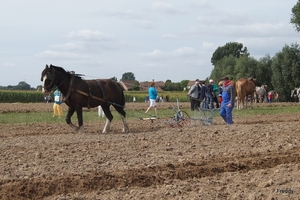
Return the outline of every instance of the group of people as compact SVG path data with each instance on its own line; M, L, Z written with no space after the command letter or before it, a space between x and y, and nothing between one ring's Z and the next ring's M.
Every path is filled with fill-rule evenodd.
M218 95L221 94L219 90L219 87L215 84L213 79L210 79L208 85L206 85L206 81L202 81L202 83L197 79L196 78L195 84L192 86L187 94L190 98L191 105L191 109L193 112L196 108L201 106L201 108L206 109L214 109L216 103L216 108L219 108L219 102Z
M219 87L215 84L213 79L210 79L208 86L204 80L201 84L199 80L200 79L196 79L195 83L190 89L186 95L190 97L191 109L193 112L197 107L201 107L203 109L214 109L216 103L216 108L220 108L220 115L228 125L233 123L232 118L232 111L234 106L235 100L235 90L228 77L224 76L219 84ZM221 103L221 108L220 106Z

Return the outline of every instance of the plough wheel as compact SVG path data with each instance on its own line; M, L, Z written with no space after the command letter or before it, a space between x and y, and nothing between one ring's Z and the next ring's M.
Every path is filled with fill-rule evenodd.
M191 119L189 115L184 111L180 111L182 112L182 116L180 121L178 125L181 126L190 126L191 124Z

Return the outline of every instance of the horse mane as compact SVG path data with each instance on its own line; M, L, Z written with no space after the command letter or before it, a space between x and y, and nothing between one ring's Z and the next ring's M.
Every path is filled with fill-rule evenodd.
M73 71L67 71L61 67L59 66L55 66L51 64L50 63L50 67L54 67L55 69L56 70L61 71L67 74L68 74L68 76L74 75L76 77L80 79L83 79L81 78L86 75L81 74L75 74L75 72Z

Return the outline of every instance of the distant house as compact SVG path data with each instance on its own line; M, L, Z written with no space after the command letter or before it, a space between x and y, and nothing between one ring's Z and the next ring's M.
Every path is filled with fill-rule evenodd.
M132 89L132 88L134 84L135 81L136 83L136 80L122 80L122 78L119 82L119 83L123 88L126 92L127 91L131 89Z
M140 90L143 91L147 91L150 86L150 84L152 81L151 82L147 81L145 82L140 82ZM155 87L157 91L162 91L162 87L163 88L165 87L165 83L162 81L159 81L155 82Z
M119 82L119 84L123 87L125 91L127 91L131 90L134 84L137 80L122 80L122 78ZM150 83L152 82L147 81L145 82L139 82L140 87L140 91L147 91L150 86ZM157 91L162 91L162 88L165 87L165 83L162 81L158 81L156 82L155 83L155 87Z
M192 86L194 85L196 81L195 80L191 80L188 82L187 89L188 91L191 87ZM199 80L201 84L203 81L207 81L205 80Z

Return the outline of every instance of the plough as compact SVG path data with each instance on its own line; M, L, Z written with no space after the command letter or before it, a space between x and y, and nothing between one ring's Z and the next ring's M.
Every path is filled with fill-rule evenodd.
M197 107L194 111L194 118L193 116L192 120L196 121L198 120L202 122L204 126L205 125L212 125L213 123L213 121L214 113L220 110L220 108L208 109L203 108L199 107Z

